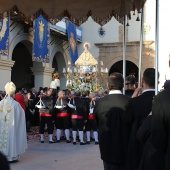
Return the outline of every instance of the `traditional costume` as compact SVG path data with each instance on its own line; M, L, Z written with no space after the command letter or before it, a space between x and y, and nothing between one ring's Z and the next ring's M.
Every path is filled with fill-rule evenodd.
M70 143L70 118L68 110L68 105L67 107L68 102L64 98L60 98L60 96L57 100L55 108L56 108L56 116L55 120L56 132L57 142L60 142L61 132L62 128L65 132L65 136L66 136L67 143Z
M49 143L55 143L52 138L53 136L53 122L52 124L53 118L53 101L51 97L52 96L46 96L42 98L43 108L42 106L39 110L40 122L40 129L39 131L41 139L41 143L44 143L44 132L45 124L47 124L49 137Z
M93 130L94 137L95 141L95 144L98 144L98 138L97 125L95 123L94 119L93 112L95 105L95 101L93 100L92 99L89 103L89 107L88 109L89 113L86 124L85 123L86 134L87 140L87 144L90 144L90 131Z
M16 88L13 82L11 82L6 84L5 88L6 94L5 98L0 102L0 151L4 153L9 161L18 161L19 159L19 155L24 153L27 147L26 125L25 119L25 115L24 111L18 102L17 102L11 97L15 92Z
M84 145L85 143L83 137L83 130L84 122L86 115L86 105L85 101L84 101L77 96L77 97L74 98L70 100L69 104L68 105L71 109L71 116L72 128L73 140L73 144L76 144L76 141L77 129L79 132L80 145Z

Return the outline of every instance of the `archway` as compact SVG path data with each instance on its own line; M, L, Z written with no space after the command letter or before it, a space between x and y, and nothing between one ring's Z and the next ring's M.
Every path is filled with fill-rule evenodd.
M66 65L65 61L64 56L61 52L57 52L54 57L53 60L52 64L52 68L54 68L54 72L58 72L60 76L60 87L61 89L65 89L66 87L66 80L63 74L63 72L62 72L64 67L66 67Z
M30 48L32 48L32 43L28 41L23 41L19 43L18 43L15 47L12 54L12 60L16 61L12 69L11 75L11 79L15 84L18 87L30 88L34 86L34 78L33 74L31 70L32 65L33 67L32 58L32 54L30 54L29 49Z
M137 78L135 79L138 80L138 68L133 62L126 60L126 76L133 75ZM119 61L112 65L111 69L110 67L109 75L114 72L118 72L123 74L123 60Z

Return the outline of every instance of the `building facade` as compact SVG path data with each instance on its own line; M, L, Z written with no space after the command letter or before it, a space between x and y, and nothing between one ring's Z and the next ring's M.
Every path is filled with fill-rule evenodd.
M89 18L88 21L82 24L82 31L83 42L90 42L91 46L90 52L100 61L103 61L104 65L109 69L109 73L116 71L123 72L123 25L119 23L116 19L112 18L107 24L102 27ZM159 89L161 89L164 83L165 79L170 79L170 71L169 67L170 53L169 47L170 41L169 34L170 36L170 23L167 21L170 16L170 12L168 9L168 2L170 5L170 2L166 0L166 3L160 2L159 7L160 12L159 17L159 63L158 61L160 75L159 80L160 80ZM156 16L156 2L151 0L147 0L144 10L144 25L143 42L142 61L142 65L141 76L144 70L149 67L155 67L155 38ZM137 16L141 20L141 14L131 13L131 20L129 20L129 26L127 26L126 33L127 37L126 38L127 45L126 50L126 75L133 74L138 78L139 59L140 51L140 39L141 21L137 21ZM82 51L83 46L81 44L78 51ZM102 28L102 34L100 33Z
M23 21L15 19L10 21L10 32L9 53L9 57L7 58L0 56L0 90L3 90L5 83L12 80L17 86L25 86L34 87L38 90L39 87L48 87L52 79L52 73L56 71L60 73L61 89L65 89L66 80L62 72L63 67L67 67L67 63L71 60L69 52L69 47L66 29L66 22L63 20L50 28L50 63L41 63L32 61L33 33L33 27ZM91 45L89 50L98 61L103 61L104 66L108 68L109 73L116 71L122 72L123 66L123 25L118 22L114 17L107 24L101 27L90 18L80 27L82 28L77 28L78 46L78 50L79 56L82 52L84 43L87 42ZM159 39L159 61L160 83L159 88L161 88L165 80L166 79L170 79L169 63L170 57L170 52L169 48L170 40L169 36L170 34L170 23L167 21L170 16L170 12L167 3L160 3L160 8ZM146 1L144 13L144 37L142 57L142 74L145 69L149 67L155 67L155 8L156 4L151 0ZM139 58L140 50L140 26L141 22L136 20L139 14L141 18L140 14L135 13L135 16L132 12L132 19L128 22L130 26L127 27L126 31L127 35L126 39L127 43L126 52L126 75L133 74L138 77Z
M0 90L3 90L4 86L7 82L12 81L16 84L17 87L30 87L28 88L35 87L38 91L39 87L49 87L50 83L52 79L52 73L57 71L60 74L61 86L64 90L66 82L65 78L62 72L63 67L65 67L70 59L68 43L66 31L66 23L65 18L54 26L50 25L50 59L49 63L39 62L32 61L33 43L33 26L20 20L12 19L10 20L9 51L9 56L8 58L0 56L0 76L2 81L0 83ZM81 31L82 33L81 27L77 27L77 35L78 41L81 41Z

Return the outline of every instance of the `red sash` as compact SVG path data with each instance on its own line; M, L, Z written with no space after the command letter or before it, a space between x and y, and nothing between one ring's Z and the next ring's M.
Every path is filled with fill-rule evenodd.
M74 119L83 119L83 116L76 115L72 115L71 118Z
M66 112L61 112L63 113L58 113L57 112L56 117L68 117L70 115Z
M88 115L88 119L91 120L95 119L94 118L93 114L89 114L91 115Z
M42 116L47 117L51 117L51 114L47 113L40 112L39 115Z

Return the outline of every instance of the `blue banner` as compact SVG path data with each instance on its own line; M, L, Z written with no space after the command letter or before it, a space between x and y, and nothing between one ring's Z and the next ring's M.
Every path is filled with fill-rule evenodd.
M68 39L70 52L70 56L72 60L72 65L74 65L76 60L77 60L78 56L77 41L76 27L72 22L68 21L67 22L67 29Z
M10 24L9 26L10 22L10 18L8 17L5 18L0 20L0 56L4 57L8 57L9 51L9 34L10 28L9 30Z
M67 30L66 25L67 20L64 18L63 19L54 25L50 24L50 28L54 29L52 30L60 31L65 34L67 34ZM82 27L80 27L76 26L77 40L82 41Z
M40 16L35 20L34 21L34 27L33 25L34 32L33 49L33 54L32 59L33 61L49 63L50 44L49 40L50 28L48 22L41 16Z

